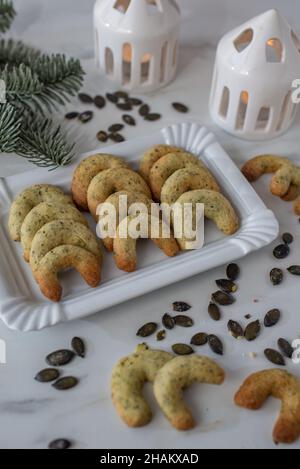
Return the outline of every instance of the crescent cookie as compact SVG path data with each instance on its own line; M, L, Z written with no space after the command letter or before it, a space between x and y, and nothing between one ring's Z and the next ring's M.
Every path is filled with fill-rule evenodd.
M300 186L300 168L297 168L294 164L288 163L290 164L283 165L274 175L271 182L270 189L273 195L284 197L289 191L291 185L295 186L299 188Z
M29 261L31 245L37 231L50 221L59 220L72 220L76 222L81 223L88 227L88 222L80 211L71 205L60 205L45 203L41 203L29 212L24 221L21 228L21 242L23 249L24 258L27 262Z
M55 220L43 226L36 234L32 243L30 255L30 265L34 276L39 269L39 265L44 256L57 247L63 245L71 245L79 247L88 251L101 260L102 256L99 240L95 236L90 229L80 223L75 222L71 220Z
M65 195L63 191L57 187L45 184L36 185L26 189L16 198L11 207L9 217L8 225L11 238L15 241L20 241L21 229L24 220L28 213L36 206L41 203L45 202L57 204L69 204L73 205L72 199L69 196Z
M194 169L192 168L198 169L199 168L205 170L210 174L208 170L202 162L196 156L189 153L179 152L177 153L170 153L166 155L161 158L152 166L149 179L152 192L156 200L160 200L161 192L164 185L167 180L172 174L181 169L187 168Z
M255 410L260 409L268 397L271 396L282 401L280 415L273 432L273 436L275 443L284 443L289 444L294 442L300 437L300 380L287 372L279 369L273 369L260 372L253 374L246 380L235 396L235 404L246 409Z
M139 171L143 178L149 183L150 172L153 165L162 157L169 153L183 152L183 149L175 146L167 145L157 145L152 147L146 152L144 154L140 163L140 167Z
M62 245L56 247L46 254L39 263L38 269L35 273L35 277L40 287L41 291L45 297L54 302L60 302L62 295L62 288L58 279L58 273L62 270L69 268L73 268L79 272L82 277L90 287L95 288L101 283L101 259L87 250L77 246L67 245Z
M98 154L89 157L85 159L79 164L75 170L73 177L72 186L72 192L73 198L76 204L81 208L87 211L88 209L87 196L88 188L92 180L99 172L110 169L121 167L128 168L128 164L120 158L107 154Z
M130 224L135 221L137 217L131 217L129 216L122 221L119 226L113 244L114 256L117 267L121 270L128 272L134 272L137 267L136 239L131 238L128 232L128 228L130 228ZM138 218L141 223L144 221L144 226L148 226L148 236L164 253L167 257L173 257L177 255L179 251L179 247L171 232L169 227L160 219L154 217L150 218L148 214L144 214ZM158 232L152 235L152 232L154 220L157 222ZM166 229L166 232L169 237L163 237L163 229ZM125 233L125 238L122 234Z
M152 413L150 408L143 395L143 387L146 382L153 382L159 370L169 361L174 357L170 353L158 350L151 350L144 344L138 346L135 353L120 360L113 370L111 381L111 392L112 400L118 414L125 423L130 427L140 427L149 423L152 418Z
M121 191L113 194L106 200L105 205L108 204L114 209L116 216L116 227L120 224L122 220L128 216L130 211L135 209L136 204L143 204L146 208L149 214L151 211L151 204L154 202L142 193L137 192L137 193L126 191ZM106 237L102 239L102 240L106 248L111 253L113 250L114 237ZM124 208L121 200L126 197L127 203ZM101 222L101 217L99 217L98 223Z
M260 178L263 175L277 172L283 165L289 164L289 159L274 155L266 155L261 155L254 158L248 161L243 167L242 172L249 182L253 182Z
M185 431L195 427L195 422L192 413L183 400L183 391L195 382L220 385L224 382L225 376L224 371L212 360L206 357L194 355L177 357L165 364L157 373L154 383L154 393L157 401L162 411L173 427L178 430Z
M117 168L115 169L102 171L94 177L88 189L88 206L91 213L95 220L97 220L97 210L98 206L106 201L109 196L116 192L124 190L132 192L141 192L151 199L151 192L147 184L139 174L129 169Z
M179 198L183 194L190 191L204 189L220 192L220 188L215 179L207 169L198 167L200 168L189 168L178 170L167 179L162 189L161 196L161 202L166 204L173 205Z

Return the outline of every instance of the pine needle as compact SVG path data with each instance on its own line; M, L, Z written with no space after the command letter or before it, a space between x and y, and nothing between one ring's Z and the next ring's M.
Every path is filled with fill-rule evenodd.
M9 28L16 14L12 2L9 0L0 0L0 32L2 33L6 32Z
M7 103L7 104L0 105L0 152L6 152L8 153L16 151L18 144L20 136L21 131L22 119L14 107Z

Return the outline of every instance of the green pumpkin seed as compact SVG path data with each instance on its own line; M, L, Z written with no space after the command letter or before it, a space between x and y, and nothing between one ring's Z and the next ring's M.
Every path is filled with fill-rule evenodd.
M136 126L136 122L134 118L130 115L125 114L125 115L122 116L123 121L128 125L132 126Z
M116 123L118 124L115 124L111 125L108 129L108 131L112 133L116 133L124 129L124 125L122 124Z
M246 327L245 332L245 337L248 342L253 341L259 336L261 329L260 321L258 320L256 321L251 323Z
M165 328L170 330L174 328L175 326L175 322L173 317L172 317L167 313L163 316L162 321L162 322Z
M208 343L211 349L215 354L220 355L222 356L224 352L223 347L223 345L221 341L217 336L213 335L209 335L208 338Z
M120 90L114 93L114 95L118 98L122 99L126 99L126 101L129 97L128 93L122 90Z
M238 322L231 320L228 323L228 329L232 336L237 339L244 337L244 331L242 327Z
M175 324L178 326L188 328L188 327L192 327L194 324L194 323L193 319L187 316L181 315L179 315L174 317Z
M194 353L194 351L189 345L183 344L174 344L172 347L173 352L178 355L190 355Z
M240 269L238 265L234 263L228 265L226 270L226 274L229 280L234 281L236 281L238 278L240 274Z
M139 112L139 114L144 117L150 113L150 106L146 104L144 104L140 107Z
M266 358L273 364L277 366L285 366L285 361L283 357L278 351L271 349L266 349L264 352Z
M275 268L271 270L270 275L271 282L272 282L274 286L276 286L282 283L284 276L283 271L280 269Z
M117 143L121 143L125 141L125 139L121 134L117 133L112 133L110 134L109 134L108 138Z
M285 259L290 253L290 248L287 244L283 244L278 246L274 249L273 254L276 259Z
M214 303L210 303L208 307L208 312L211 318L215 321L219 321L221 318L221 313L219 307Z
M234 293L236 292L238 288L236 284L232 281L227 279L218 279L220 280L216 280L216 283L219 288L227 293Z
M70 350L59 350L49 354L46 358L46 362L51 366L57 367L66 365L70 363L73 359L75 356L74 352Z
M143 103L141 99L137 98L130 98L128 99L131 105L134 106L141 106Z
M292 266L287 269L291 274L296 276L300 276L300 266L296 265Z
M156 332L158 325L155 323L153 321L142 326L138 331L136 335L143 338L148 337Z
M144 118L146 121L150 121L153 122L158 120L162 118L161 114L155 113L151 113L147 114Z
M69 449L72 445L70 441L65 439L58 439L49 443L48 448L54 450L65 450Z
M160 330L157 334L157 341L163 341L166 337L166 330Z
M212 301L222 306L227 306L232 305L235 301L234 297L230 294L222 291L216 291L212 296Z
M288 245L293 243L294 239L293 235L289 233L284 233L282 237L283 242Z
M208 334L204 333L198 333L193 336L191 340L191 345L198 346L202 346L207 344L208 340Z
M172 103L173 108L178 112L182 113L186 113L189 112L189 108L185 105L181 103L177 102L173 102L175 103Z
M129 102L125 102L123 103L117 103L116 105L118 109L125 111L130 111L132 110L132 106Z
M84 343L82 339L78 337L74 337L72 340L71 345L73 349L76 354L77 355L82 358L85 358L86 348Z
M104 143L107 142L108 138L108 134L104 131L99 131L97 134L97 138L100 142Z
M110 93L108 93L107 92L106 97L108 100L109 101L114 104L118 103L119 98L114 94Z
M191 309L191 307L188 303L184 302L174 302L173 305L173 310L176 312L185 312Z
M265 317L264 322L265 327L269 328L274 326L279 322L281 315L280 311L277 309L272 309L267 313Z
M75 119L79 117L79 113L77 112L70 112L66 114L65 117L66 119L70 120Z
M78 385L79 382L77 378L73 377L69 376L71 377L65 377L58 380L54 383L51 385L57 390L58 390L62 391L71 389Z
M86 111L82 113L81 113L78 118L81 123L87 123L92 120L94 113L91 111Z
M42 370L35 376L35 378L34 379L39 382L42 383L48 383L54 381L58 379L60 375L59 371L56 369L50 368Z
M105 107L106 103L105 98L103 96L99 95L94 98L94 104L95 104L97 108L101 109Z
M82 93L78 94L78 96L79 100L83 103L88 104L94 103L94 99L89 95L85 93Z
M288 358L291 359L293 358L294 350L294 349L290 343L286 340L282 338L281 337L278 341L278 346L282 354Z

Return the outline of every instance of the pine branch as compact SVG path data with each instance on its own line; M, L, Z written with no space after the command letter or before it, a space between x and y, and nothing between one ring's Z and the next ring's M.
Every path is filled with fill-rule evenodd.
M0 130L1 128L0 137L0 152L9 153L16 151L18 145L21 129L22 119L15 108L9 104L0 105Z
M16 41L12 39L0 39L0 70L7 66L10 70L13 67L18 67L21 63L29 66L41 55L40 51L30 46L25 45L22 41Z
M9 28L16 14L12 2L9 0L0 0L0 33L2 33L6 32Z

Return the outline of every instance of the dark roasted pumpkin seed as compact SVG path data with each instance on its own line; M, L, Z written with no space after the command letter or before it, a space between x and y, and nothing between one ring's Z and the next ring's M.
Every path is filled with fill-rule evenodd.
M287 244L283 244L278 246L274 249L273 254L276 259L285 259L290 253L290 248Z
M232 305L235 301L234 297L230 294L222 291L218 291L213 294L212 295L212 301L222 306L227 306Z
M234 281L236 281L238 278L240 274L240 269L238 265L234 263L230 264L229 264L226 270L226 274L229 280Z
M143 103L141 99L137 98L129 98L128 100L132 106L141 106Z
M107 142L108 138L108 134L104 131L99 131L97 134L97 138L100 142L104 143Z
M110 93L108 93L107 92L106 97L108 100L109 101L114 104L118 103L119 98L114 94Z
M194 323L193 319L187 316L181 315L177 315L179 316L175 316L174 319L176 325L182 327L187 327L185 328L191 327L195 324Z
M185 312L191 309L191 307L188 303L184 302L174 302L173 305L173 310L176 312Z
M259 336L261 329L260 321L258 320L256 321L251 323L246 327L245 332L245 337L247 341L253 341Z
M117 143L121 143L125 141L125 139L121 134L117 133L110 133L108 137L113 141Z
M105 98L103 96L99 95L94 98L94 104L95 104L97 108L102 109L105 107L106 103Z
M117 98L124 99L128 99L129 97L128 93L122 90L118 90L120 91L116 91L114 94Z
M78 96L79 100L83 103L88 104L94 103L94 99L89 95L85 93L82 93L78 94Z
M208 340L208 334L204 333L198 333L193 336L191 340L191 345L198 346L202 346L207 344Z
M58 379L60 375L59 371L56 369L51 368L49 369L50 368L42 370L35 376L35 380L41 383L48 383L54 381Z
M246 320L250 320L252 316L250 314L246 314L245 317Z
M228 329L232 336L237 339L244 337L244 331L242 327L238 322L231 320L228 323Z
M118 124L115 124L111 125L108 129L108 131L112 133L116 133L124 129L124 125L122 124L116 123Z
M294 349L292 346L286 339L280 338L278 341L278 346L282 354L288 358L291 359L293 358L294 350Z
M149 336L153 334L157 331L158 325L155 323L153 321L142 326L138 331L136 335L144 338Z
M189 112L189 108L184 104L177 102L173 102L175 103L172 103L173 108L178 112L182 113L186 113Z
M82 113L81 113L78 118L79 119L81 123L87 123L92 120L94 113L91 111L86 111Z
M157 341L163 341L166 337L166 330L160 330L157 334Z
M194 353L194 351L189 345L183 344L174 344L172 347L173 352L178 355L190 355Z
M294 239L293 235L289 233L284 233L282 237L283 242L288 245L293 243Z
M74 352L70 350L59 350L49 354L46 358L46 362L51 366L57 367L66 365L70 363L73 359L75 356Z
M291 274L296 276L300 276L300 266L296 265L292 266L287 269Z
M52 450L65 450L69 449L72 445L70 441L65 439L58 439L49 443L48 448Z
M139 112L139 114L144 117L150 113L150 106L146 104L144 104L140 107Z
M66 119L70 120L78 118L79 114L78 112L70 112L66 114L65 117Z
M84 343L82 339L78 337L74 337L71 342L72 349L74 350L75 354L82 358L85 358L86 348Z
M73 377L69 376L71 377L65 377L58 380L54 383L51 385L57 390L63 391L68 390L74 388L79 382L77 378Z
M221 318L221 313L219 308L216 304L211 302L208 307L208 312L211 318L215 321L219 321Z
M220 280L216 280L216 283L219 288L227 293L234 293L236 292L238 288L236 284L232 281L227 279L218 279Z
M146 121L150 121L153 122L158 120L162 118L161 114L155 113L151 113L147 114L144 118Z
M162 322L165 328L169 330L173 329L175 326L175 321L173 317L172 317L167 313L163 316L162 321Z
M280 269L275 268L271 270L270 275L271 282L272 282L274 286L276 286L282 283L284 276L283 271Z
M130 115L125 114L125 115L122 116L123 121L128 125L132 126L136 126L136 122L134 118Z
M264 323L265 327L269 328L274 326L279 322L281 315L280 311L277 309L271 309L266 315L264 319Z
M208 338L208 342L211 349L215 354L219 355L223 355L224 351L222 342L221 341L217 336L213 335L209 335Z
M279 366L285 366L285 361L283 357L278 351L271 349L266 349L264 352L266 358L273 364Z
M117 103L118 110L119 109L125 111L130 111L132 110L132 106L129 102L125 102L123 103Z

